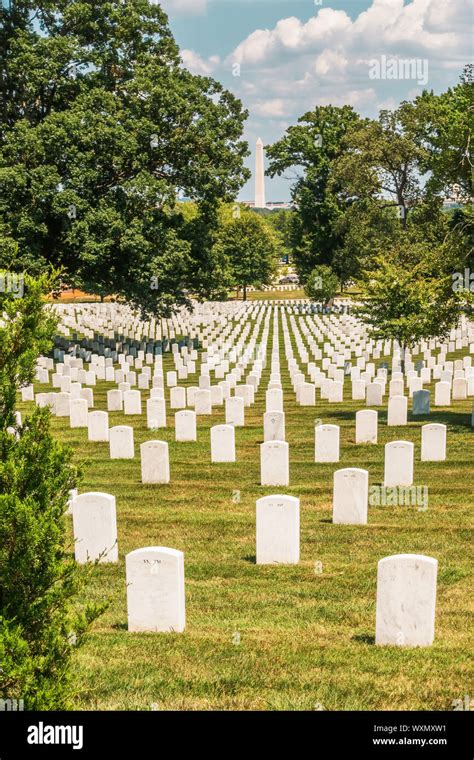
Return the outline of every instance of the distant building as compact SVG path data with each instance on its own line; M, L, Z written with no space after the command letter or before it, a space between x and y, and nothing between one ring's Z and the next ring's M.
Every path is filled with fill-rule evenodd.
M471 203L473 199L468 197L463 193L461 188L459 184L453 184L449 190L443 201L443 209L460 208L467 203Z
M291 202L278 201L272 202L267 202L264 207L260 207L256 206L254 201L241 201L242 205L246 206L249 208L263 208L269 210L289 209L294 208L294 204Z

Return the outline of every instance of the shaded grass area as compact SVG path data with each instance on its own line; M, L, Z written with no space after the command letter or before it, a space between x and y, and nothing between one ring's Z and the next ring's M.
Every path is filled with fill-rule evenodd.
M450 710L454 701L473 691L469 654L469 623L472 606L469 578L472 525L469 514L472 504L473 437L470 421L471 400L453 403L449 409L434 409L428 418L409 416L408 427L386 427L386 400L379 412L379 444L355 446L355 412L363 406L350 400L350 382L346 382L344 404L331 404L318 399L316 407L296 407L280 337L287 440L290 446L290 488L260 487L259 443L263 440L263 416L270 365L265 368L254 406L246 409L246 427L236 429L237 463L210 465L210 426L224 422L224 407L216 407L211 417L199 417L197 443L174 442L174 412L168 411L168 427L153 433L145 428L145 418L109 413L110 425L129 424L135 428L136 460L110 461L108 444L87 442L87 430L70 430L65 419L52 419L53 430L74 449L75 457L85 465L80 491L103 490L117 496L119 564L98 566L87 592L89 599L109 599L110 607L96 623L86 645L76 654L76 708L81 709L170 710L312 710L387 709ZM401 552L422 553L439 559L436 635L433 647L422 649L374 646L377 561L382 557ZM128 634L127 625L124 555L135 548L162 544L185 552L187 622L184 634ZM415 443L415 485L429 486L429 509L423 513L412 507L370 507L368 526L344 526L331 524L333 471L351 465L369 469L370 485L382 483L384 443L401 438ZM279 490L301 499L301 560L298 566L256 566L255 561L255 499ZM154 438L170 442L171 484L159 486L140 484L139 443ZM341 456L339 464L314 464L314 424L316 419L341 425ZM429 421L448 424L447 462L420 463L421 426ZM113 385L100 382L94 389L95 409L106 409L106 391ZM172 368L167 354L163 370ZM23 413L32 405L18 404ZM196 384L196 375L185 384Z

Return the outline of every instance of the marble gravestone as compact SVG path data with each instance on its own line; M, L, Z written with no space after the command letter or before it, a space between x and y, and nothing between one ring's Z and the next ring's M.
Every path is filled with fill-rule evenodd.
M112 389L107 392L107 410L111 412L123 410L123 403L122 392L118 389Z
M153 440L144 442L140 446L142 484L166 484L170 482L170 473L168 443L164 441Z
M104 411L94 411L88 413L88 440L98 442L108 442L109 438L108 417L108 413Z
M416 390L413 394L413 405L412 409L413 415L426 415L430 414L430 392L425 389Z
M175 440L180 442L197 441L197 430L196 413L191 410L183 410L175 413Z
M60 392L56 394L55 405L55 415L58 417L70 417L70 392Z
M315 462L324 463L338 462L340 454L340 428L336 425L317 425L315 428Z
M299 499L291 496L283 495L273 495L260 498L256 503L256 564L271 564L275 563L290 564L295 564L299 563L300 537L300 506Z
M141 404L141 392L138 390L128 390L123 393L124 411L124 415L141 415L142 411Z
M434 423L422 426L421 461L446 461L446 456L447 426L443 424Z
M126 571L128 628L129 632L154 632L181 633L185 627L185 592L184 569L184 554L180 551L164 547L145 547L126 554Z
M165 399L153 397L146 400L147 424L147 429L157 429L162 427L166 427L166 406Z
M366 409L365 410L361 410L356 413L356 443L377 443L378 431L378 411Z
M451 406L451 382L440 381L435 384L435 406Z
M407 425L408 401L407 397L401 395L399 396L392 396L389 400L388 404L387 425L390 426L403 426Z
M437 560L426 556L414 554L400 554L383 558L378 562L376 617L376 645L430 646L434 641L437 574Z
M118 561L117 531L116 520L116 505L114 496L99 492L88 492L74 497L72 503L73 529L75 544L75 560L81 564L98 561L102 563Z
M134 444L134 429L130 426L123 425L110 428L109 433L109 439L110 459L133 459L135 455Z
M266 411L269 412L274 411L283 412L283 393L281 389L274 388L266 391Z
M194 394L194 410L197 415L208 415L212 414L211 394L210 390L204 389L197 389Z
M264 442L275 440L285 441L285 416L284 412L274 411L269 411L264 413Z
M213 463L236 462L235 441L235 429L233 425L216 425L211 428L211 460Z
M346 468L334 472L333 493L333 523L338 524L367 524L368 500L368 490L369 474L367 470L356 468Z
M384 486L388 487L401 486L411 486L413 482L414 452L414 444L407 441L393 441L385 445L384 482Z
M70 402L70 428L88 428L88 410L87 401L84 399L75 399Z
M245 422L244 401L241 397L234 396L226 399L225 404L225 420L226 424L231 424L235 426L244 426Z
M261 486L289 486L289 447L288 443L281 441L268 441L260 445L261 459Z
M383 402L383 386L379 383L374 382L367 385L366 396L366 402L367 406L381 406Z

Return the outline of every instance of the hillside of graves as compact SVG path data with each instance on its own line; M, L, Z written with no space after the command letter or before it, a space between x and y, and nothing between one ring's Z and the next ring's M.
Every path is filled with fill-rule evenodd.
M76 709L135 710L450 710L469 693L468 618L472 603L468 580L472 501L474 370L474 324L465 317L447 339L422 342L403 358L392 341L375 341L344 305L334 313L320 314L305 301L276 299L196 305L193 313L182 312L167 320L142 321L126 306L114 304L57 304L61 324L53 354L40 358L34 384L23 389L16 408L23 418L37 404L51 406L53 434L72 447L84 473L77 493L71 493L67 517L71 551L79 564L98 563L87 586L88 599L110 602L75 660Z

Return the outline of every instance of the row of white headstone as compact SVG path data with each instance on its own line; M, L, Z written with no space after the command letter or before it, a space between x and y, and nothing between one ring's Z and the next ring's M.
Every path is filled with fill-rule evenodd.
M388 644L405 646L429 646L434 640L437 563L433 558L412 554L402 554L383 558L378 564L376 624L376 644ZM185 628L185 595L184 554L180 551L164 547L146 547L131 552L125 557L127 595L128 629L132 632L182 632ZM272 495L258 499L256 506L256 564L298 564L300 549L300 500L292 496ZM72 506L76 559L80 564L92 561L105 562L118 562L118 553L115 497L102 493L87 493L73 497Z
M414 470L414 443L407 441L392 441L385 444L384 471L384 486L409 486L413 484ZM261 481L262 486L288 486L290 481L289 466L289 445L286 441L271 440L260 445ZM321 463L330 463L339 462L339 427L334 425L320 425L315 428L316 434L315 461ZM446 457L446 426L436 424L423 426L421 461L443 461Z

